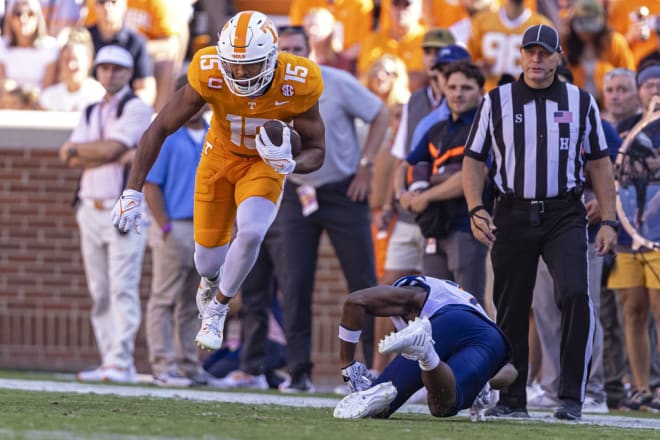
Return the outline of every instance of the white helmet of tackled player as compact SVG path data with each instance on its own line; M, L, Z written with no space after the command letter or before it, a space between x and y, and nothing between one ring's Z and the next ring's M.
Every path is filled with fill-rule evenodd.
M231 92L239 96L254 96L266 88L273 78L277 56L278 37L276 28L272 22L265 14L255 11L242 11L233 16L224 26L218 37L217 48L224 80Z

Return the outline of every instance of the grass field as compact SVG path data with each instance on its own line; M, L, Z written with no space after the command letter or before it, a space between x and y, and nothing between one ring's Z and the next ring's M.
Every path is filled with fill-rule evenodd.
M81 385L59 381L47 381L30 375L0 374L11 379L0 380L0 439L171 439L175 438L194 439L320 439L382 440L407 438L424 439L496 440L501 439L649 439L660 438L660 419L656 416L639 420L645 428L621 428L614 422L605 427L588 424L588 415L583 423L555 423L549 415L536 416L530 421L501 420L473 423L466 417L459 416L448 419L438 419L425 414L406 412L398 413L388 420L337 420L332 417L332 410L337 398L326 395L310 397L285 397L275 393L231 393L215 391L165 390L150 386ZM59 391L27 391L36 387L40 389L54 389ZM625 418L634 424L637 419Z

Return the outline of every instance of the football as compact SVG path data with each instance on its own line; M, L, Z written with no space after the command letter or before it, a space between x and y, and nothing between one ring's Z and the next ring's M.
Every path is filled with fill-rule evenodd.
M275 145L281 145L283 129L287 124L285 122L278 120L269 120L264 123L263 127L272 143ZM291 150L293 158L300 153L302 147L300 135L294 128L289 126L291 134L290 133Z

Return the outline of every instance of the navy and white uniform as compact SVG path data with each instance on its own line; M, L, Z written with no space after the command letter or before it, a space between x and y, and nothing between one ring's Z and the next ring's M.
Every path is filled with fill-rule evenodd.
M396 281L392 286L399 287L414 285L424 287L427 291L427 297L419 315L428 317L431 323L435 349L441 360L447 364L454 373L456 384L456 403L453 414L470 407L479 392L490 378L496 374L510 359L510 345L503 333L488 316L483 308L473 296L451 281L421 276L407 276ZM397 389L397 397L390 405L390 414L395 411L408 400L408 398L423 386L420 369L417 362L406 359L401 355L397 355L373 384L390 381ZM391 317L395 327L399 330L408 325L402 317Z

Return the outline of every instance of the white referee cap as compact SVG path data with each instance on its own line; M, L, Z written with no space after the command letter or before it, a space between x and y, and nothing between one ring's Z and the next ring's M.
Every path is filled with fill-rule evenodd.
M102 47L98 52L95 59L94 64L95 67L101 64L111 64L132 69L134 64L132 55L124 48L116 45L108 45Z

